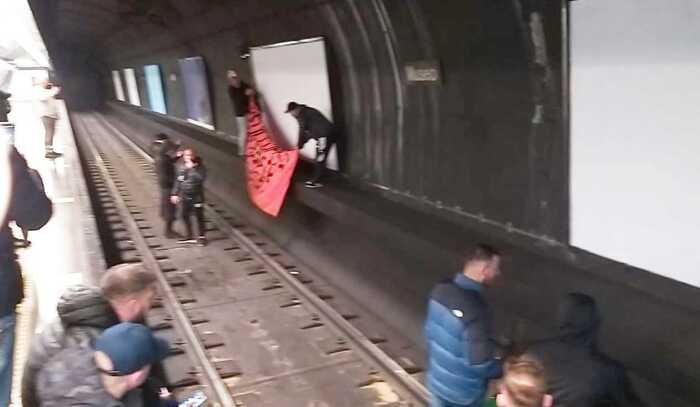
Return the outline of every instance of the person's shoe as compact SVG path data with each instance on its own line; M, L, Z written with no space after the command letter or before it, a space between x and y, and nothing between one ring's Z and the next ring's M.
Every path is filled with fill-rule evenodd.
M317 182L311 181L306 181L304 185L308 188L318 188L323 186L322 184Z
M178 243L187 244L192 243L196 243L196 240L191 237L187 236L189 237L185 237L178 240Z
M62 154L51 150L52 151L47 151L45 155L45 158L52 159L54 159L62 156Z
M206 246L207 244L207 240L205 236L199 236L197 240L197 244L200 246Z

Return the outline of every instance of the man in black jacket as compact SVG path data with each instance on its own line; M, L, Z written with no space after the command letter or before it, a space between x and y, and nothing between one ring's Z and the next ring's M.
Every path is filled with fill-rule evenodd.
M183 161L177 168L176 178L173 189L171 193L171 198L172 204L181 204L181 215L186 227L186 237L180 241L186 243L192 243L196 242L200 245L206 245L204 213L204 183L206 179L206 169L200 159L192 149L185 149L182 156ZM195 242L193 238L191 219L193 213L197 220L199 233L198 238Z
M151 306L156 293L156 277L142 265L132 263L118 265L107 270L103 276L99 288L80 286L71 287L60 298L57 305L58 319L48 325L33 339L22 379L22 403L24 407L39 407L37 394L36 381L40 369L54 356L63 350L72 347L85 347L86 351L91 347L95 339L106 329L122 321L143 321ZM133 397L143 397L146 406L153 405L153 400L158 400L157 392L162 383L149 384L142 394L138 394ZM159 378L154 379L160 383Z
M595 300L590 296L579 293L571 293L564 298L559 311L559 322L560 334L557 338L540 342L531 347L527 352L541 362L546 373L548 389L554 399L554 404L558 407L639 407L643 405L633 390L626 376L623 366L597 350L597 336L601 320Z
M229 97L233 106L237 124L238 140L238 155L242 157L245 153L247 131L247 120L249 97L255 94L254 89L247 83L241 80L238 74L234 69L227 72L228 86L228 91Z
M176 151L178 145L170 141L167 135L161 133L156 135L156 139L152 146L154 161L160 192L160 215L164 222L164 233L165 237L170 239L175 237L172 227L175 216L175 207L170 198L175 179L175 164L178 158Z
M321 178L332 145L336 143L335 130L334 125L318 110L303 104L299 104L295 102L290 102L287 107L286 113L289 113L297 119L299 125L298 148L301 149L308 141L312 139L316 140L316 155L314 161L314 169L312 178L305 183L306 187L315 188L323 186L318 182Z
M14 344L15 307L23 297L23 288L21 271L14 250L14 240L8 223L13 221L24 226L28 230L37 230L44 226L50 219L52 214L52 203L32 178L25 159L12 147L8 148L4 146L0 148L0 160L9 165L9 171L5 168L0 168L4 176L10 175L10 180L0 180L0 189L9 186L9 194L0 193L0 201L7 197L10 201L5 203L7 212L0 210L0 406L8 406L11 385L13 348Z

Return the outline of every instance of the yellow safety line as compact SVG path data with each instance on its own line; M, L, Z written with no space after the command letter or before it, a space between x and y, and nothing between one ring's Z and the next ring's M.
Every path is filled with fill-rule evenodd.
M37 301L34 281L30 273L23 271L25 299L17 306L17 317L15 329L15 342L11 401L10 407L21 407L21 385L24 367L29 353L31 343L33 338L37 314Z

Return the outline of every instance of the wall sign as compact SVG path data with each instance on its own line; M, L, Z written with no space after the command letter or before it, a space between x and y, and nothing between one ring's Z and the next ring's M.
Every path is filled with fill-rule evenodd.
M424 60L422 61L408 62L405 67L406 79L409 84L423 84L436 85L441 83L440 67L437 60Z

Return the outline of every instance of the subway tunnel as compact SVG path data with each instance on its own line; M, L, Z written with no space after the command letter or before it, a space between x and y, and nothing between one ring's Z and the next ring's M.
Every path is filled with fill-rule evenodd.
M28 0L51 59L53 80L60 85L70 115L99 114L104 122L145 149L156 133L167 133L196 149L208 165L208 189L290 254L401 335L419 356L426 356L422 327L428 295L435 283L459 271L466 248L483 241L504 251L503 279L486 293L494 313L495 330L524 343L549 337L556 331L556 305L566 292L584 292L596 298L604 318L599 347L626 366L641 398L650 406L696 406L700 401L698 312L699 261L690 244L675 240L693 240L692 228L700 225L688 208L699 200L691 185L667 179L692 180L699 166L683 154L697 150L697 143L685 137L635 141L645 128L599 100L617 97L616 83L630 99L618 99L615 106L646 98L661 98L684 84L653 87L646 79L655 76L654 65L681 72L696 66L694 45L678 42L667 32L676 22L697 23L697 14L681 12L690 3L644 0L648 13L618 4L609 9L592 0L437 0ZM226 72L233 68L247 82L263 90L261 52L274 46L321 38L331 114L339 132L337 166L319 190L304 189L301 177L310 171L309 162L301 162L279 218L259 212L248 200L243 161L235 156L235 141L241 134L227 93ZM199 59L210 109L206 127L193 122L182 60ZM164 104L162 113L156 112L145 66L158 66ZM650 102L634 114L682 118L692 127L691 114L682 108L669 113ZM648 38L634 26L634 18L658 18L638 25L653 24L662 33ZM590 134L616 128L628 139L616 142ZM261 93L264 108L278 108L287 102ZM638 42L620 40L622 53L610 45L627 34L643 36ZM128 98L115 90L115 74L124 83ZM645 49L664 49L657 59L648 59ZM282 71L291 66L281 62L267 66ZM73 131L90 132L87 120ZM633 76L640 66L638 82L621 80ZM698 31L678 29L691 39ZM667 219L664 230L653 218ZM660 146L676 145L672 153ZM617 25L604 14L616 15Z

